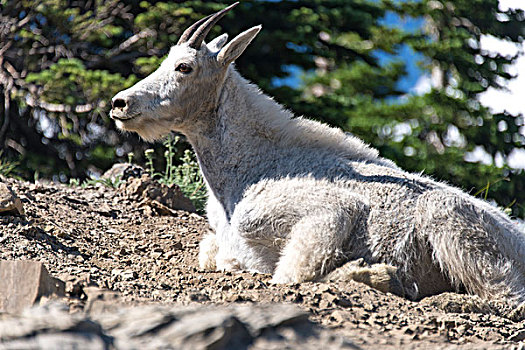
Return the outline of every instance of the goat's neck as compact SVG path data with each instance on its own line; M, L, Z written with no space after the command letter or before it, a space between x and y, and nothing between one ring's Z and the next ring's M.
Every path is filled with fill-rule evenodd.
M264 162L264 157L275 144L269 141L274 139L271 119L280 118L289 118L289 112L284 111L280 105L259 91L257 87L249 83L238 74L234 69L230 68L220 95L218 107L214 115L204 116L215 124L206 132L186 132L188 138L196 152L202 172L207 183L208 189L222 205L228 216L247 186L257 180L258 174L253 170L261 166L253 161Z

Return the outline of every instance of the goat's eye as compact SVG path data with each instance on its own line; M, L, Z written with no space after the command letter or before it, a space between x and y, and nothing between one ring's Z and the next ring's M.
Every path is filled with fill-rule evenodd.
M190 73L192 71L192 67L189 65L185 63L181 63L176 67L176 71L179 71L186 74Z

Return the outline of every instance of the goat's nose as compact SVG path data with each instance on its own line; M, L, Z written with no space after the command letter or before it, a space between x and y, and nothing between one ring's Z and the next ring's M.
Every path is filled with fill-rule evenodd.
M113 100L112 101L112 108L125 108L127 104L125 100L121 98L117 98Z

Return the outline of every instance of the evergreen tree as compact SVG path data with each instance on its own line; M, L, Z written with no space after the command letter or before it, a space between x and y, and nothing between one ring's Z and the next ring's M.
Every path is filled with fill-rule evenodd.
M294 111L336 125L361 137L405 169L424 172L462 187L471 193L496 199L500 205L512 207L515 214L525 215L525 173L507 168L467 162L464 155L481 145L493 158L505 159L515 147L523 147L525 142L518 129L523 127L523 117L503 113L495 115L478 103L478 95L490 87L499 87L501 82L511 78L504 68L516 58L485 53L480 47L480 35L490 35L514 42L522 42L524 11L498 11L498 0L456 0L384 1L363 0L257 1L244 1L212 30L208 39L224 31L234 35L247 28L260 23L264 29L236 64L241 73ZM229 2L130 0L0 0L0 109L0 146L4 157L18 158L27 178L37 171L43 176L85 177L90 170L104 170L132 150L138 157L145 146L136 136L118 133L108 117L110 99L118 91L131 85L154 70L185 28L195 21L226 6ZM406 74L404 61L392 60L387 64L379 64L378 53L396 54L407 45L424 57L422 68L435 77L433 90L423 96L407 95L399 89L399 82ZM388 26L381 21L389 10L401 15L425 19L426 27L415 33ZM281 85L278 80L298 71L304 74L300 83Z
M4 96L0 134L0 143L5 156L18 157L29 178L36 171L42 176L85 177L88 169L105 169L119 158L126 159L126 154L132 150L137 155L142 154L141 143L135 135L120 135L108 117L110 99L115 93L147 75L157 67L185 28L204 16L225 7L226 3L194 1L173 2L118 0L69 1L65 0L0 0L2 29L1 33L0 90ZM377 66L374 58L368 53L346 44L323 39L330 33L343 33L350 37L367 39L375 33L378 20L384 13L379 4L356 0L318 1L284 1L280 3L255 1L244 1L210 33L210 38L223 31L234 34L261 22L265 30L258 36L257 41L237 62L239 71L285 103L301 94L301 88L295 89L285 87L275 88L274 79L288 76L288 67L297 67L305 72L316 68L315 59L342 61L360 60L365 65Z
M518 57L507 57L482 50L480 43L482 34L521 44L525 33L524 12L518 10L498 11L498 0L455 0L447 1L424 0L420 1L393 2L383 1L384 6L402 16L425 19L426 26L416 33L396 31L386 39L382 34L368 45L367 50L384 50L375 43L389 40L388 47L398 51L403 44L424 56L421 66L432 78L434 85L431 91L421 96L407 95L394 101L387 95L382 97L378 92L393 90L403 65L395 61L388 66L379 68L364 65L360 62L335 62L327 69L323 68L307 82L310 94L295 103L299 106L307 101L310 109L322 110L328 121L356 134L380 150L382 155L393 160L403 168L413 171L421 171L463 188L472 194L496 200L501 206L511 208L515 215L525 216L525 171L510 169L505 163L512 149L525 147L525 137L519 130L525 125L523 116L512 115L506 112L493 114L478 102L478 95L491 87L502 88L501 82L512 78L505 69ZM489 165L465 160L466 154L481 146L493 159L503 160L503 166ZM332 40L344 40L336 36Z
M486 198L495 199L501 206L512 208L515 215L525 216L525 171L509 169L506 161L513 148L525 148L525 136L519 129L525 124L524 116L510 114L506 112L494 114L479 103L479 95L491 87L502 88L501 82L513 78L505 69L518 57L507 57L483 50L480 43L482 35L488 35L521 45L525 33L525 12L520 10L499 11L498 0L476 0L428 1L403 4L394 9L413 16L425 16L427 25L423 38L409 42L415 51L425 54L427 67L436 81L433 90L424 96L413 97L406 106L421 105L422 116L417 132L410 136L415 140L413 148L422 150L422 158L415 169L428 169L427 171ZM492 158L494 164L489 166L465 161L465 153L471 151L476 147L482 147ZM503 161L503 166L496 166L497 157ZM419 140L425 140L425 148L421 145Z
M126 58L120 59L136 38L144 36L148 33L128 34L129 7L116 0L103 0L80 2L57 0L32 1L28 0L0 0L0 28L0 91L3 97L0 106L1 123L0 142L4 156L18 156L26 177L37 172L44 176L59 175L64 179L66 175L81 176L90 166L99 167L109 166L119 139L118 133L109 127L108 106L109 96L130 85L137 79L132 75L125 77L117 70L111 69L115 65L125 65Z

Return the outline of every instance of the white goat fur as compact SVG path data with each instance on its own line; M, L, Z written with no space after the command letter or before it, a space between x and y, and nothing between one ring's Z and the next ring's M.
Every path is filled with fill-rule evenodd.
M131 88L118 93L112 101L122 100L111 112L120 128L137 132L147 140L158 139L173 130L185 134L195 150L209 193L207 212L210 225L215 233L206 235L201 244L199 258L201 268L231 271L245 270L272 274L275 283L293 283L319 279L346 262L360 258L371 264L382 263L397 267L397 274L408 297L417 298L447 290L462 289L485 298L506 298L516 305L525 301L525 235L498 209L457 189L424 176L405 172L357 138L318 122L296 117L240 76L231 64L244 50L261 28L255 27L242 33L225 46L227 36L223 35L197 50L183 43L174 47L159 69ZM174 69L182 61L194 68L188 75Z

